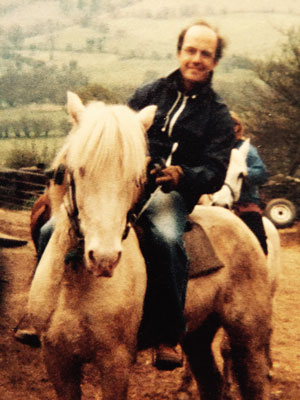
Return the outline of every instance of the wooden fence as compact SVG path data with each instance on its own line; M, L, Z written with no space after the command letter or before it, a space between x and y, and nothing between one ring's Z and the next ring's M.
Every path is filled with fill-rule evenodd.
M1 168L0 171L0 207L14 209L31 209L34 201L44 191L47 179L43 171L36 168L13 169Z
M34 201L45 189L47 178L43 170L35 167L30 168L17 169L0 168L0 208L21 209L27 210L31 209ZM266 203L273 198L283 197L293 202L298 210L298 214L299 216L300 204L300 179L289 177L285 177L282 175L278 175L270 178L268 183L263 186L260 191L261 197L263 202Z

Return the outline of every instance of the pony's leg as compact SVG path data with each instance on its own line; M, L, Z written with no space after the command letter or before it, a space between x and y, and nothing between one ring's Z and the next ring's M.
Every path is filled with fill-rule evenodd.
M130 371L135 359L135 352L131 352L125 344L122 344L110 351L112 352L107 352L105 357L102 356L98 363L101 373L101 378L102 400L126 400L127 398L129 375Z
M58 400L81 400L81 363L73 359L62 352L57 350L49 344L44 343L43 354L44 361L49 378L55 390Z
M191 369L196 380L201 400L222 400L223 380L215 362L211 347L214 336L219 326L218 322L213 318L208 318L207 320L197 331L187 334L183 342L183 349L186 354L191 367Z
M56 232L54 232L37 267L30 289L28 299L27 308L27 312L31 319L34 326L38 333L44 328L57 303L59 290L64 271L64 252L62 248L58 246L57 242L58 240Z
M55 231L36 269L29 292L25 314L14 330L15 332L14 336L16 340L34 347L40 346L40 341L39 337L42 331L45 327L55 307L57 302L60 284L63 276L64 268L64 252L57 244L56 232Z
M232 399L232 398L230 394L233 381L232 372L232 359L231 350L230 346L229 339L225 331L222 331L222 339L220 345L220 349L223 360L223 375L224 383L223 396L222 400L228 400Z
M233 373L238 383L241 394L243 400L270 400L270 381L269 377L270 361L270 330L260 337L259 328L257 326L256 337L251 337L247 334L245 335L243 331L236 330L233 335L229 334L231 351L232 367Z

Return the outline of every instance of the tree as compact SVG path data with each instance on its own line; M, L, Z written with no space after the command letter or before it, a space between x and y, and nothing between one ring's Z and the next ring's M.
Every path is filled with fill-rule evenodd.
M32 129L32 121L27 117L23 116L20 120L20 124L24 133L25 137L29 138L30 137L30 133Z
M64 65L60 68L53 66L48 66L44 64L38 65L33 65L31 69L25 72L12 68L0 77L0 103L13 107L19 105L34 103L43 103L50 102L58 104L64 104L66 99L66 91L71 90L76 91L78 88L88 84L88 79L81 71L73 61L68 65Z
M55 123L48 117L42 117L40 118L39 118L32 120L32 129L34 133L35 137L39 137L43 136L48 137L51 130L55 129Z
M11 69L1 76L0 81L0 98L3 103L7 103L9 106L13 106L17 105L22 97L22 90L19 90L23 83L21 76L17 70Z
M252 130L256 135L256 142L262 146L262 152L269 165L272 172L293 175L300 165L300 87L299 83L300 73L300 28L294 28L284 32L285 40L280 49L278 54L273 56L267 60L255 62L253 68L260 80L256 85L256 101L252 103L248 110L248 123Z
M92 100L101 101L109 103L116 103L120 102L120 100L118 96L111 92L109 90L98 84L93 83L82 87L77 90L77 93L85 104L87 102Z

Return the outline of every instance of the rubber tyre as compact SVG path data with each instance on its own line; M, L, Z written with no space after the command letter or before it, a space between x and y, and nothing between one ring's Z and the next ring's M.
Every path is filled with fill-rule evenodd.
M291 226L294 222L296 218L296 208L292 202L286 199L282 198L278 198L270 201L267 204L264 211L265 216L270 219L277 228L283 228Z

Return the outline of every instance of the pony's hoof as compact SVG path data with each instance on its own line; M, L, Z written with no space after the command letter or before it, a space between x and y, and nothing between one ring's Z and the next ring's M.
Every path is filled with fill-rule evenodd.
M34 330L26 329L19 329L14 332L14 336L15 340L16 340L23 344L29 345L30 347L37 348L41 347L41 342L39 337Z
M153 365L159 370L170 371L183 366L183 358L181 353L178 349L177 347L167 346L169 345L160 344L155 351L155 357L154 355Z

